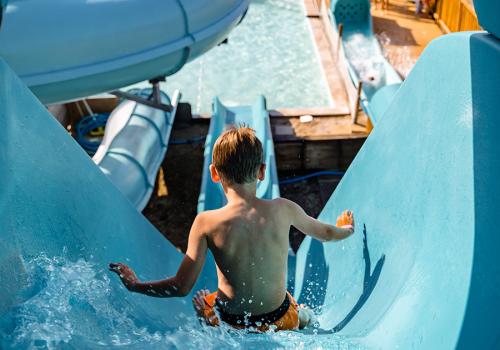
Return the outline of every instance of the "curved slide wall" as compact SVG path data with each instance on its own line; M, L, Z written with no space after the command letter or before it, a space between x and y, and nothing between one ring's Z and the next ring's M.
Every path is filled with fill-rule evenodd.
M111 261L124 261L134 266L143 278L156 279L175 273L182 255L133 207L128 199L118 190L5 63L0 58L0 102L0 117L4 126L0 129L0 141L3 145L0 152L0 181L2 188L0 195L0 278L2 285L0 292L0 347L21 349L40 344L57 347L64 346L71 348L98 348L103 341L107 346L118 345L111 337L130 337L145 328L151 331L174 332L181 321L179 314L192 312L188 299L165 300L132 295L122 288L117 281L110 282L106 264ZM209 263L197 287L214 288L216 284L215 269ZM40 268L48 261L54 262L55 267ZM62 259L66 262L61 266L56 259ZM55 278L52 272L59 273Z
M500 41L489 34L472 32L449 35L433 41L424 52L401 88L381 121L367 140L333 195L320 215L320 219L333 223L342 209L352 209L358 221L355 236L341 242L324 244L306 238L297 255L296 294L300 302L312 300L322 306L321 323L324 333L337 332L344 336L357 338L370 348L399 349L497 349L500 345L500 270L498 258L500 216L496 214L500 195L500 167L497 131L500 125L497 115L498 85L500 74Z
M0 36L0 55L43 103L47 104L69 100L113 90L162 75L171 75L181 69L184 64L197 57L226 38L228 34L241 20L249 5L249 0L168 0L164 1L150 0L92 1L83 0L69 1L10 0L5 10Z

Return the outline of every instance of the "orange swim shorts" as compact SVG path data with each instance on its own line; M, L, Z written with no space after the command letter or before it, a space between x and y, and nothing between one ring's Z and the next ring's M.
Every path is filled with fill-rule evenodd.
M254 315L247 317L224 313L218 305L217 292L204 296L205 306L202 312L202 317L209 326L218 326L220 322L219 316L226 323L237 329L254 328L261 332L268 331L271 327L275 330L295 330L299 328L298 304L288 291L285 300L281 306L276 310L270 313L263 315Z

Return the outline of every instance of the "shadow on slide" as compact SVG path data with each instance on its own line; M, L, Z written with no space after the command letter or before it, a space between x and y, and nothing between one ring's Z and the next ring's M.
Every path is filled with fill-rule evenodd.
M379 279L385 260L385 254L383 254L379 260L378 259L372 274L371 269L371 262L369 249L368 248L366 223L363 226L363 256L365 264L364 280L363 285L363 291L358 300L351 311L347 314L345 318L334 327L331 331L333 332L337 332L343 329L357 313L361 309L368 299L373 291Z
M335 223L336 214L347 208L354 211L358 220L366 225L363 241L360 233L342 242L321 243L306 239L297 253L295 281L297 298L306 303L307 283L319 281L322 290L317 293L322 333L335 332L344 337L354 337L369 348L464 349L497 349L500 341L499 318L499 293L498 234L499 218L496 212L500 190L498 183L500 170L498 136L498 77L500 73L500 36L482 32L463 32L443 36L433 41L424 51L377 126L367 140L318 218L324 222ZM311 255L320 260L317 276L311 276ZM475 1L480 10L480 5L493 7L482 13L487 16L496 12L494 3ZM500 33L500 27L490 18L493 28L485 28L493 33ZM364 270L359 254L362 243L364 247ZM375 256L379 259L370 273L371 261Z
M311 240L310 252L314 250L315 254L308 254L306 262L304 275L317 277L324 276L328 277L315 279L315 283L307 283L303 285L300 295L299 303L303 303L314 309L320 307L324 304L326 295L329 272L329 268L326 262L324 254L324 249L322 249L322 243L316 240ZM372 273L370 252L368 246L366 223L363 226L363 255L364 265L363 288L361 295L353 307L337 325L330 329L325 329L317 330L317 334L326 334L339 332L349 323L364 305L366 303L378 282L381 272L385 262L385 254L382 255L377 262Z

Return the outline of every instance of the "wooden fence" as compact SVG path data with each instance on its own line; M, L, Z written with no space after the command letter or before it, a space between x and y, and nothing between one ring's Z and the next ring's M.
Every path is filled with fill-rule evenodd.
M436 14L436 18L441 27L448 32L452 32L476 30L481 30L474 8L470 1L466 0L439 0L437 5Z

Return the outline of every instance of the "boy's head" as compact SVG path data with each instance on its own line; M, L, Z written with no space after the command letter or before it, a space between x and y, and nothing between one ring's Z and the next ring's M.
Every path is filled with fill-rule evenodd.
M260 140L257 138L253 129L246 127L238 127L223 132L216 141L213 150L211 171L212 179L217 182L222 180L225 183L230 185L235 184L242 184L254 182L258 179L263 181L265 166L263 163L263 149Z

